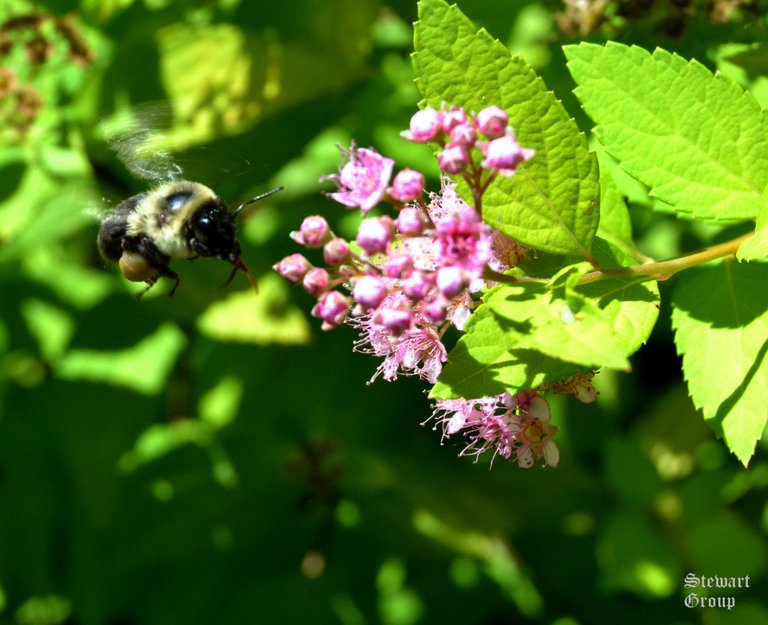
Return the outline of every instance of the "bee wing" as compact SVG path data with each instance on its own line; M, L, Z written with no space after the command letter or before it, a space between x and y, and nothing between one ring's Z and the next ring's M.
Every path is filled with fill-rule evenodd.
M139 178L155 182L166 182L183 179L183 171L167 148L167 141L164 142L162 133L170 127L173 117L171 106L166 103L151 103L134 107L126 112L118 113L104 120L100 125L104 138L110 147L133 175Z

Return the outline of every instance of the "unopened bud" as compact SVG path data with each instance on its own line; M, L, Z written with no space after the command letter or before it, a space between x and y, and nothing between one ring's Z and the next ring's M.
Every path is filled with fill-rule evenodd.
M436 285L438 289L446 298L451 299L460 293L466 286L466 280L463 269L458 266L447 266L439 269L436 278Z
M384 272L387 277L392 278L399 278L404 275L413 268L413 259L409 256L405 254L390 254L387 258L384 265Z
M327 242L324 246L323 251L323 257L326 263L331 266L338 266L343 264L348 260L350 253L349 243L344 238L336 237Z
M273 266L274 270L285 279L294 284L301 282L304 276L312 267L311 263L301 254L297 253L286 257Z
M469 163L470 159L469 153L463 145L455 143L450 143L444 150L439 153L438 160L440 168L445 172L451 174L457 174L463 171Z
M394 178L390 194L394 199L403 203L415 200L422 195L425 185L425 180L422 173L411 169L402 169Z
M441 114L436 110L430 107L424 109L415 113L410 120L409 130L401 133L404 138L416 143L421 143L430 141L438 137L441 131Z
M315 297L319 296L329 288L330 280L329 274L325 269L319 268L313 268L306 273L303 279L302 284L306 292Z
M412 206L407 206L400 211L396 220L396 226L400 233L407 236L418 236L423 232L425 225L425 216L422 209Z
M364 251L370 255L385 251L393 236L394 222L388 217L381 217L379 218L367 218L361 222L356 239L357 242Z
M414 269L402 282L401 285L405 294L411 299L417 301L423 299L429 292L432 286L432 282L428 276L423 272Z
M456 126L451 130L450 135L451 143L459 144L468 148L472 147L475 143L477 139L477 130L471 124L465 123Z
M477 115L476 120L478 130L489 138L501 137L505 133L509 120L507 113L498 106L494 105L481 110Z
M412 326L413 320L413 314L411 310L406 307L397 307L393 308L387 307L383 307L376 310L373 319L374 323L383 327L389 331L394 336L400 336Z
M367 275L358 279L355 283L353 291L353 297L357 303L366 308L377 308L382 302L387 294L387 290L383 280L375 276Z
M504 175L509 176L514 175L516 169L519 164L532 158L535 154L535 150L525 149L520 146L513 135L509 134L489 142L483 149L485 158L482 162L482 166L486 168L496 170Z
M448 305L448 301L441 297L438 297L428 303L424 308L423 313L430 322L437 325L442 323L447 319Z
M441 123L443 130L447 133L451 133L454 128L459 125L466 124L467 122L467 117L465 112L462 108L454 107L453 106L450 111L443 112Z
M337 291L326 291L319 299L317 303L312 309L311 314L315 317L320 318L323 322L321 328L324 330L329 330L336 327L342 323L348 314L350 307L350 300Z
M327 222L322 216L317 215L305 218L302 223L298 231L291 232L290 236L293 240L306 247L311 248L316 248L320 247L329 240L331 233L330 228Z

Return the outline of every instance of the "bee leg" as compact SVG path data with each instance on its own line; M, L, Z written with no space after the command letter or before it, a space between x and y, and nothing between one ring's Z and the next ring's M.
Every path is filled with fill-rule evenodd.
M168 295L171 299L180 283L180 276L168 267L167 267L163 269L154 277L145 281L147 285L145 289L136 294L136 299L140 299L156 284L159 277L164 276L174 280L175 282Z
M151 279L146 281L147 286L143 290L139 292L135 295L135 299L139 300L155 285L157 281L157 277Z
M174 294L180 283L180 278L179 274L172 270L168 267L166 267L158 274L174 280L175 282L168 295L171 299L174 295Z

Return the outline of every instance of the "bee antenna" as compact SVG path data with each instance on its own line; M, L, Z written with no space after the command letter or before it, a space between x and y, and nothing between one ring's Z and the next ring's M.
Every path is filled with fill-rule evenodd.
M285 189L281 186L271 190L252 198L238 206L234 212L235 217L248 205L258 201L274 194Z

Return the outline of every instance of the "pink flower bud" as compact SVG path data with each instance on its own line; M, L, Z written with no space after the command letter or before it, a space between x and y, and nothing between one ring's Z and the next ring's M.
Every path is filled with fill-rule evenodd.
M450 111L443 112L442 118L442 122L441 124L443 129L446 133L450 133L456 126L467 123L467 117L464 109L453 106Z
M441 114L430 106L424 109L415 113L410 120L409 130L401 133L401 136L415 143L421 143L433 140L441 133Z
M411 169L402 169L394 178L390 194L395 200L402 202L408 202L416 199L422 195L425 185L425 180L422 173Z
M489 138L501 137L505 133L509 120L507 113L498 106L494 105L481 110L477 115L476 120L478 130Z
M298 243L308 248L316 248L320 247L329 240L331 232L328 223L322 216L317 215L305 218L300 227L299 231L291 232L290 237Z
M466 281L464 272L460 266L449 266L442 267L438 270L436 278L436 285L438 289L446 298L451 299L460 293L466 287Z
M285 279L294 284L298 284L304 276L312 267L311 263L301 254L297 253L286 257L272 267Z
M412 206L403 208L400 212L396 220L397 228L401 234L408 236L418 236L423 232L425 225L425 217L422 209Z
M377 308L387 295L387 290L383 280L375 276L367 275L358 279L355 283L353 291L353 297L357 303L366 308Z
M344 264L348 259L350 254L350 250L348 242L342 238L336 237L327 242L323 249L323 256L326 263L331 266L338 266Z
M475 143L477 139L477 132L475 127L468 123L456 125L451 131L450 134L451 143L459 144L468 148L472 147Z
M342 323L348 314L350 307L349 299L344 296L336 290L328 291L321 295L317 303L313 308L311 313L314 317L319 318L323 321L321 328L324 330L329 330L336 327Z
M447 173L452 174L457 174L463 171L467 166L470 160L469 154L466 148L461 144L451 143L442 151L438 154L438 160L440 168Z
M394 224L390 217L385 217L376 218L369 218L362 221L360 225L356 239L357 242L364 251L370 255L385 251L391 241L393 236Z
M413 268L413 260L410 256L403 254L392 254L388 256L384 265L384 272L387 277L392 278L398 278L404 275Z
M418 270L414 270L402 281L401 285L405 294L411 299L417 301L423 299L429 292L432 286L432 282L426 274Z
M485 146L483 151L485 157L482 163L483 167L496 170L506 176L513 176L517 167L520 163L531 159L535 154L535 150L521 148L512 134L507 135L491 141Z
M313 268L308 271L303 278L302 285L306 292L315 297L318 297L328 289L330 282L330 278L328 273L325 269L319 268Z
M448 311L448 301L441 297L438 297L428 303L424 308L423 313L430 322L436 324L441 324L446 320Z
M387 307L380 307L375 313L373 319L374 323L383 327L396 337L400 336L412 326L413 320L413 313L408 307L397 307L393 308Z

